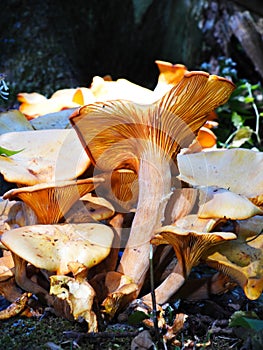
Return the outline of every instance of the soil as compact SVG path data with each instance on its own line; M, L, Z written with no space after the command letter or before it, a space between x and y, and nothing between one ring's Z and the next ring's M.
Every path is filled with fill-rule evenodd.
M263 340L263 331L257 332L251 329L246 329L242 327L229 327L229 319L237 311L254 311L263 320L263 298L253 301L247 299L241 289L238 287L222 295L215 295L206 300L191 301L187 300L178 300L164 306L166 322L171 325L176 314L183 313L187 316L182 329L176 335L174 344L168 343L164 346L162 341L155 349L185 350L190 349L226 350L230 349L239 350L262 350ZM85 323L72 322L56 316L47 310L39 317L28 318L19 316L0 322L1 349L27 350L36 349L50 349L54 350L67 349L131 349L132 340L144 330L148 329L154 344L158 344L153 330L148 328L142 323L132 325L127 322L120 323L120 319L115 319L102 331L96 334L87 334ZM2 297L0 304L2 309L9 305ZM132 349L154 349L153 344L149 347L135 347Z

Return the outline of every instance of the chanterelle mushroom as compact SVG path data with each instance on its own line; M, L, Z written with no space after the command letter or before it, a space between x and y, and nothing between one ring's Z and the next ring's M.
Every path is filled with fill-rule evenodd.
M76 201L85 194L91 191L99 184L105 180L98 178L89 178L73 181L62 181L54 183L44 184L39 184L32 186L18 188L10 190L4 194L3 198L11 200L14 199L19 199L25 202L35 213L38 219L38 224L48 224L57 223L63 217Z
M190 144L199 128L205 123L207 113L226 102L235 87L231 81L220 77L203 72L186 72L180 82L158 101L150 105L140 105L122 100L91 104L81 108L72 115L70 119L94 165L106 171L112 171L119 168L129 168L138 172L139 193L137 210L134 218L129 239L118 269L122 273L129 276L139 285L138 293L143 282L150 263L148 257L150 244L149 242L154 230L161 226L164 215L164 210L171 193L171 161L176 155L180 148Z
M209 249L226 241L236 239L236 235L230 232L199 232L191 230L185 230L175 226L169 225L171 226L165 226L156 231L156 235L151 239L151 243L158 245L161 244L171 244L174 250L178 261L173 272L169 275L155 291L156 299L157 303L162 304L166 302L182 285L188 277L193 266L199 263L202 257ZM147 301L151 300L150 295L146 295L143 299Z
M11 251L14 257L15 265L15 276L17 284L23 289L34 293L38 292L45 293L43 289L26 277L25 269L28 262L37 267L58 274L64 275L71 272L76 276L80 270L88 269L97 264L106 258L110 251L113 238L113 233L110 227L100 224L90 223L86 224L39 225L27 226L11 230L4 233L1 238L2 243Z
M90 164L90 160L84 151L76 134L72 129L55 129L51 130L41 130L12 132L0 135L0 142L1 146L11 150L20 150L22 151L10 157L6 157L0 156L0 170L6 181L24 185L33 185L44 182L68 180L74 179L81 175L86 170Z

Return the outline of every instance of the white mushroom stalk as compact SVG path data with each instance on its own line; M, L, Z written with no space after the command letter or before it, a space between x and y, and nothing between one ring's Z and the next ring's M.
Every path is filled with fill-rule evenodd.
M179 83L175 86L158 101L149 105L140 105L127 101L118 100L84 106L69 118L78 134L82 143L94 165L101 170L110 172L122 168L134 169L138 174L139 191L138 198L138 205L127 244L118 269L122 273L131 277L138 286L138 294L142 285L149 266L149 255L150 239L154 231L161 227L165 208L171 194L171 163L175 158L181 147L185 147L191 143L200 127L205 123L207 114L220 105L226 102L234 88L233 84L228 80L202 72L186 72Z

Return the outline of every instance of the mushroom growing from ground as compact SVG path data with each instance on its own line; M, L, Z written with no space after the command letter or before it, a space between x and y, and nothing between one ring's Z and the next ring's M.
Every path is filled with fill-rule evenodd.
M118 271L132 278L138 286L138 294L142 285L149 266L149 257L150 239L154 231L162 225L165 208L171 194L171 163L176 156L180 148L189 145L194 138L197 131L206 122L206 115L220 105L226 102L235 87L233 83L226 79L203 72L186 72L181 81L159 100L151 105L140 105L122 100L97 103L82 107L71 115L70 120L78 134L82 143L94 165L103 170L110 172L117 169L128 168L137 172L139 187L138 203L128 242L120 262Z
M32 186L13 189L4 194L3 198L11 200L19 199L26 203L36 214L39 224L47 224L58 223L60 219L64 216L76 201L85 194L92 191L97 185L104 181L103 179L95 178L90 178L73 181L64 181L46 184L39 184Z
M220 188L224 188L238 194L254 200L263 193L263 152L245 149L223 149L192 154L179 154L177 158L179 171L180 172L179 179L193 186L216 186Z
M193 266L197 265L208 250L217 245L221 244L226 241L236 239L236 235L230 232L200 232L192 230L185 230L175 226L169 225L170 226L165 226L156 231L156 235L151 239L151 243L156 245L163 244L171 244L176 254L177 263L173 271L155 290L156 302L159 304L163 304L174 294L178 291L188 277ZM149 304L151 300L151 295L146 295L141 299Z
M0 156L0 171L6 181L28 186L52 181L72 180L81 175L90 165L90 161L87 155L83 150L82 146L73 129L54 129L52 130L40 130L12 132L0 135L0 142L1 146L11 150L21 150L20 152L9 157Z
M1 241L12 253L15 265L15 278L18 285L23 289L30 292L44 294L44 297L48 295L47 291L27 277L26 266L29 263L38 268L46 270L54 274L59 274L64 275L71 272L74 276L81 274L87 274L89 269L106 258L110 251L113 238L113 233L110 227L100 224L89 223L87 224L72 224L50 225L35 225L22 227L5 232L1 237Z

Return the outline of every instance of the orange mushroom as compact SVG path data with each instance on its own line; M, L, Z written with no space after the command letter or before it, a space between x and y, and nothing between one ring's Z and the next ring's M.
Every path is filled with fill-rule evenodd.
M149 256L150 238L155 230L161 226L166 205L171 193L171 161L176 155L181 147L185 147L195 138L195 134L206 121L206 115L221 104L225 103L235 87L232 81L203 72L186 72L180 82L158 101L150 105L140 105L130 102L121 100L98 103L85 106L74 112L70 119L94 165L105 171L111 171L122 168L129 168L138 172L139 193L138 198L138 204L132 226L130 236L119 266L118 271L131 277L139 286L138 292L142 285L149 266Z

